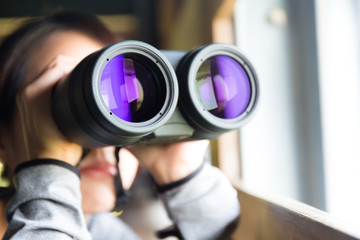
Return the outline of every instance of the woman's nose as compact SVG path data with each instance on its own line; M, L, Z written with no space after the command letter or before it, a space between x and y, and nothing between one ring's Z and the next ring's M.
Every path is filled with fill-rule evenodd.
M100 161L106 161L112 163L116 163L115 148L116 147L108 146L110 147L106 147L93 149L92 150L93 153L95 158Z

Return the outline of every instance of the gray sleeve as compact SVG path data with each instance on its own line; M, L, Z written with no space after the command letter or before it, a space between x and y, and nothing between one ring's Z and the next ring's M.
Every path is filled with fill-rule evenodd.
M165 192L161 195L166 207L170 218L171 218L184 239L208 240L219 239L230 239L232 234L236 227L240 213L240 206L238 200L236 191L220 170L206 163L201 172L189 181L178 187Z
M111 215L111 213L107 213L103 213L95 214L92 218L88 227L93 239L94 240L141 240L131 228L119 218Z
M75 173L64 167L52 164L42 164L24 168L16 173L14 181L16 190L15 196L11 199L6 208L6 215L9 225L3 240L11 239L13 240L20 239L54 240L61 239L80 239L78 240L92 239L87 229L81 206L80 179Z

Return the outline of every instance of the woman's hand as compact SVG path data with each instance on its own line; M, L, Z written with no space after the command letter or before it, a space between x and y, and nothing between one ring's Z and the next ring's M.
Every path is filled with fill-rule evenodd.
M13 150L17 160L20 162L40 158L50 158L62 160L73 165L77 164L80 158L82 149L79 145L69 142L59 131L53 119L51 105L51 92L56 83L65 77L75 66L77 63L70 58L65 56L57 56L38 77L19 92L16 97L16 102L15 115L13 129L15 133L12 140L15 144Z
M154 178L158 185L163 185L173 183L189 175L200 167L204 160L204 156L209 143L208 139L199 141L194 141L175 143L163 145L145 146L131 146L128 148L140 162L140 166L147 168Z

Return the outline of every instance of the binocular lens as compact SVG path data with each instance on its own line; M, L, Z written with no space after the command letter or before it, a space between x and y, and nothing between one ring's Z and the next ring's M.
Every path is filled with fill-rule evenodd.
M232 119L240 116L246 109L251 99L251 83L245 69L234 59L225 55L216 55L205 60L200 66L196 74L195 88L197 96L204 108L214 116L224 119Z
M118 55L111 59L107 59L107 63L102 72L100 80L100 89L103 100L111 112L110 113L127 122L143 122L151 119L159 113L165 102L166 92L166 86L164 77L155 63L147 59L142 55L134 53L124 54Z

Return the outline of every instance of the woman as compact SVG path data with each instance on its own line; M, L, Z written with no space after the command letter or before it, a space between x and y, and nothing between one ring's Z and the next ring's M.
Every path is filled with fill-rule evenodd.
M38 20L33 20L5 39L0 48L0 160L6 165L16 191L11 197L2 195L0 210L8 222L8 226L1 226L0 233L5 233L3 239L138 239L135 233L118 219L102 213L107 212L114 208L117 196L115 184L118 170L122 176L123 188L129 188L135 174L136 164L125 149L120 151L120 168L116 165L117 151L113 146L85 150L80 146L67 140L56 127L51 112L51 91L57 82L64 78L87 55L119 40L95 18L78 14L65 13ZM230 236L239 213L239 207L234 189L218 170L203 163L204 154L207 147L207 141L199 141L146 147L136 146L129 149L139 162L140 166L147 169L154 178L169 215L182 238L187 239L225 239Z

